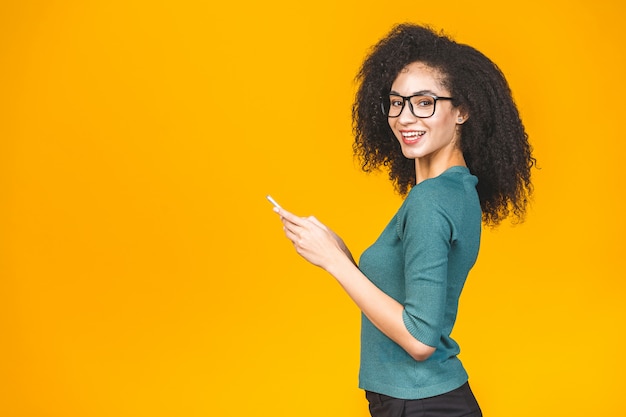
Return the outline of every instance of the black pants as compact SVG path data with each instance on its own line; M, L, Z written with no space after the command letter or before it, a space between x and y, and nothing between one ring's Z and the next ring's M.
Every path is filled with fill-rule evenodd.
M464 385L450 392L440 395L423 399L415 400L404 400L384 395L366 391L366 397L369 402L369 409L372 417L481 417L482 413L478 404L467 382Z

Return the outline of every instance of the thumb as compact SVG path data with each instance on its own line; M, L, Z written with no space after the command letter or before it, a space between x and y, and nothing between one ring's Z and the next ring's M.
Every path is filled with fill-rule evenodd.
M307 219L312 223L321 228L327 230L327 227L322 223L314 216L309 216Z

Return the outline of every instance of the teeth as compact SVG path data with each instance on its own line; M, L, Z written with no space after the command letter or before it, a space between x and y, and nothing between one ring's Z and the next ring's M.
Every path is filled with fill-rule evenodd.
M425 134L425 131L413 131L411 132L402 132L403 137L410 137L421 136Z

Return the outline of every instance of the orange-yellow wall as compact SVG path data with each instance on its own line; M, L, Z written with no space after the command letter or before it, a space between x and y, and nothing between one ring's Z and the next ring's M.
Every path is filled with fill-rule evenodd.
M387 2L378 0L252 1L221 2L180 0L146 1L12 1L0 3L0 415L9 417L236 416L367 416L366 403L357 386L359 313L332 278L300 259L282 236L280 226L264 196L269 192L284 206L302 215L314 214L341 234L357 255L373 241L400 203L384 175L362 175L351 155L350 105L355 88L353 78L368 48L399 21L430 23L489 55L508 76L542 170L535 171L536 196L526 224L485 231L479 261L468 281L455 334L462 347L462 357L486 416L624 416L626 317L624 249L625 220L624 183L625 11L619 0L504 2L500 0Z

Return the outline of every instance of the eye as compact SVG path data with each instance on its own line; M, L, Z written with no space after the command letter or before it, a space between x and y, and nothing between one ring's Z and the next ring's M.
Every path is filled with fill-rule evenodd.
M393 107L402 107L403 105L404 100L402 98L398 97L390 97L390 106Z
M435 100L431 97L425 96L416 96L412 101L414 105L414 106L423 107L428 107L433 106Z

